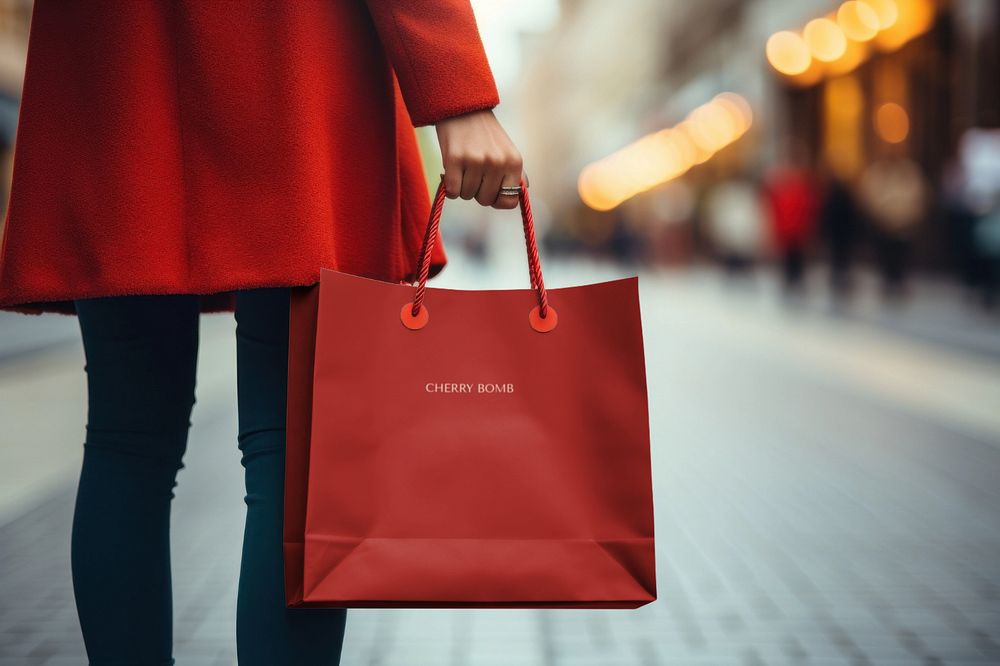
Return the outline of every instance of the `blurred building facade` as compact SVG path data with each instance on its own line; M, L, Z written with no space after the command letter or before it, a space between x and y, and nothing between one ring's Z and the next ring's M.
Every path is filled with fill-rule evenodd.
M32 4L31 0L0 0L0 229L2 229L6 205L21 89L23 81L29 27Z
M817 220L831 181L845 186L876 242L864 255L877 262L896 253L921 270L963 267L961 231L948 203L964 148L977 128L1000 128L1000 93L995 81L1000 61L1000 4L989 0L865 0L849 3L820 0L703 0L697 3L636 0L627 13L598 0L563 1L563 16L553 33L533 46L521 88L526 159L536 172L546 173L536 198L544 198L553 218L557 241L616 253L616 229L623 229L652 261L689 261L711 246L700 221L701 204L713 186L734 179L752 179L766 188L769 172L791 160L812 173L817 181ZM745 134L704 162L667 175L655 185L604 211L585 204L577 178L590 165L628 144L683 121L697 107L726 91L741 94L753 109L753 125ZM882 21L866 36L864 21Z

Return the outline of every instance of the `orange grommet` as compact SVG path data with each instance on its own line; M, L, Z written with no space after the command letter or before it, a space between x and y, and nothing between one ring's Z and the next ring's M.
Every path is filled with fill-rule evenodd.
M558 322L558 316L556 310L549 304L546 315L543 319L540 315L540 306L536 305L529 313L528 317L531 327L538 332L545 333L554 329Z
M429 312L426 305L422 304L416 315L412 315L413 307L413 303L409 302L403 306L400 312L400 317L402 322L405 327L411 330L417 330L423 328L427 323L429 319Z

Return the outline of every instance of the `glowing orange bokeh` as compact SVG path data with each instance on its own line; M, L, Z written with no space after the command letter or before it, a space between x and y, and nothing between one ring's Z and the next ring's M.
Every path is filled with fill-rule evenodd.
M896 144L905 141L909 133L910 126L909 115L901 105L893 102L889 102L879 106L875 113L875 128L880 138L888 143Z
M647 135L611 154L586 166L578 176L578 192L584 204L595 210L606 211L641 193L681 176L694 166L707 160L718 151L735 141L748 130L752 122L752 110L745 99L733 93L722 93L694 110L680 124Z
M827 64L825 70L826 74L833 76L849 73L859 66L866 59L870 49L867 44L854 41L848 41L847 49L843 55L835 61Z
M893 26L896 22L899 16L899 9L896 0L858 0L862 3L871 7L879 20L879 30L885 30Z
M935 14L935 8L932 0L896 0L898 11L897 20L889 27L882 30L875 38L875 43L882 49L888 51L897 49L913 39L926 32L932 26Z
M867 60L872 51L870 44L883 51L894 51L928 31L934 24L936 9L934 0L846 0L834 13L808 21L801 34L791 31L779 31L768 39L765 50L769 62L775 70L787 77L788 82L800 87L810 87L825 79L850 72Z
M776 33L769 38L766 45L766 53L768 61L778 71L787 75L794 75L803 73L809 68L812 58L809 48L803 38L796 33L789 31L782 31Z
M818 18L807 23L803 32L803 38L810 51L812 57L822 62L831 62L837 60L845 53L847 46L847 40L844 33L837 23L827 18Z
M843 3L837 12L837 23L848 38L856 42L862 42L867 41L875 37L880 28L879 18L874 9L868 4L854 0Z

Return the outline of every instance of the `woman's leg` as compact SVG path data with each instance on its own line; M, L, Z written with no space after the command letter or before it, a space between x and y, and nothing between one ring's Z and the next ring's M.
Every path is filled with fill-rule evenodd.
M88 388L88 419L83 461L72 530L72 568L75 597L86 647L91 665L133 665L172 664L172 613L169 538L170 505L176 476L185 448L193 403L198 339L198 299L192 296L134 296L83 300L76 303L85 351Z
M241 666L277 666L306 664L320 666L339 664L346 617L344 609L287 609L285 603L282 542L289 302L289 289L260 289L238 293L236 307L239 416L239 444L245 469L247 512L238 598L237 627L238 656Z

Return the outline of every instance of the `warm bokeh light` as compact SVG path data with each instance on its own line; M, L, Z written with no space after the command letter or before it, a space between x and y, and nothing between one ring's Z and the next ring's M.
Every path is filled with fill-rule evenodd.
M751 126L753 117L752 110L749 104L742 96L729 92L725 92L716 96L715 101L724 106L729 110L730 116L738 122L738 135L744 132Z
M766 46L766 55L769 62L777 71L787 75L796 75L805 72L809 67L812 59L809 48L803 38L796 33L789 31L782 31L774 34L768 39Z
M578 190L581 198L585 205L595 210L602 211L609 210L616 205L615 201L608 195L607 188L602 186L599 176L599 164L590 164L582 170L578 179Z
M886 142L896 144L905 141L909 133L910 123L908 114L902 106L893 102L888 102L878 107L875 114L875 128L879 137Z
M893 26L896 22L899 16L899 10L896 0L858 0L862 3L871 7L876 15L879 22L879 30L885 30Z
M695 165L701 164L708 160L715 152L701 147L695 140L693 135L695 131L693 123L687 119L676 126L674 140L679 151L682 151L686 155L690 164Z
M864 165L863 139L864 95L859 79L854 76L840 76L828 80L823 89L823 113L824 117L823 138L823 153L830 168L839 177L845 180L849 180L859 175Z
M752 110L746 100L738 94L726 92L719 95L692 111L686 119L673 128L663 129L645 136L604 158L586 166L578 176L578 192L585 205L599 211L609 210L636 195L677 178L736 140L748 130L752 122Z
M740 117L733 117L733 115L724 105L710 103L700 107L693 112L689 119L692 123L693 137L696 143L706 151L715 152L732 141L739 130Z
M851 72L868 59L873 50L871 46L883 51L895 51L933 27L936 11L934 0L849 0L842 3L834 13L808 21L801 34L791 31L781 31L771 36L766 45L766 55L773 68L786 76L789 83L801 87L811 87L824 80Z
M868 44L849 40L845 52L842 56L833 62L827 64L825 68L825 73L831 76L836 76L848 73L857 68L867 57L870 49Z
M847 41L844 33L837 23L827 18L818 18L807 23L803 31L803 38L813 57L822 62L832 62L843 55L847 47Z
M895 50L929 30L933 23L935 12L933 0L896 0L898 9L898 18L891 26L882 30L875 39L876 44L883 50Z
M863 42L872 39L878 32L880 28L879 18L874 9L868 4L854 0L850 0L841 5L837 13L837 23L848 38L857 42Z
M808 67L804 72L788 77L790 82L796 86L804 88L812 86L821 81L825 74L825 64L813 59Z

